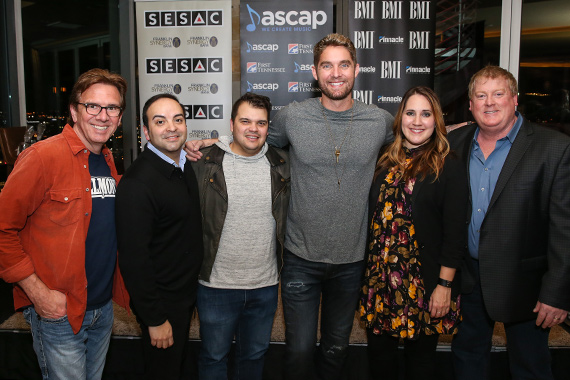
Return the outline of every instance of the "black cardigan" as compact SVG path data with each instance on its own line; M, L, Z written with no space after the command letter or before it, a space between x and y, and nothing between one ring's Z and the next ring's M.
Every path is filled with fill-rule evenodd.
M468 256L467 247L467 227L466 223L469 198L469 190L465 165L451 154L446 157L443 169L440 173L439 178L433 183L434 175L429 175L423 180L417 179L412 192L412 218L419 247L421 268L426 294L429 297L437 285L441 266L445 266L458 269L453 281L452 296L459 294L461 290L460 270L465 264L465 260ZM369 220L371 220L378 200L380 186L388 171L384 169L375 179L372 185L369 198Z
M197 287L197 279L203 256L202 230L197 181L191 166L188 161L184 168L184 173L178 168L166 162L147 148L141 153L122 178L118 186L116 196L116 220L120 267L126 286L131 298L131 307L139 319L147 326L159 326L167 320L165 311L169 304L191 305L195 302Z

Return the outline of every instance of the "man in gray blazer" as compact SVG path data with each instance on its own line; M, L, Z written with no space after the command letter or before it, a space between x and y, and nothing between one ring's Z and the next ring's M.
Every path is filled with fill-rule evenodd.
M469 172L471 209L468 246L471 257L468 261L469 271L474 281L464 287L461 302L464 320L452 344L455 376L458 380L488 379L491 342L495 321L504 322L507 337L510 369L513 379L553 379L548 346L549 329L566 318L570 303L570 138L557 132L528 122L514 109L517 105L517 83L511 73L497 66L487 66L475 74L469 84L470 107L476 123L459 129L448 135L451 146L465 161Z

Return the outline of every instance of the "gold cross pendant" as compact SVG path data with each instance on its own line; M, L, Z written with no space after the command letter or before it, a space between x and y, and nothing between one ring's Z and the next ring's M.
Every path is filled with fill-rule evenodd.
M335 150L336 161L337 165L339 162L340 150L338 149Z

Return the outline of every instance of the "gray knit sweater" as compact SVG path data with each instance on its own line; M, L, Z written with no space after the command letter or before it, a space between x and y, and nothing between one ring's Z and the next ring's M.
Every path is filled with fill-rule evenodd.
M351 110L336 112L325 109L317 97L300 102L294 102L278 112L273 119L268 136L268 143L281 148L290 143L291 181L291 197L288 215L285 247L296 255L309 261L338 264L355 262L364 259L368 224L367 203L375 165L380 148L393 140L392 127L394 119L388 112L375 106L356 101ZM342 145L339 163L335 164L334 146L340 146L346 133L346 139ZM323 109L330 128L330 133L323 115ZM353 125L349 129L352 111Z
M216 288L235 289L254 289L278 284L278 272L276 254L276 223L272 213L272 203L270 165L266 157L267 144L265 144L259 153L250 157L234 154L229 146L233 138L223 135L217 145L226 152L222 163L227 190L228 200L228 207L215 260L210 277L209 282L199 281L204 285Z

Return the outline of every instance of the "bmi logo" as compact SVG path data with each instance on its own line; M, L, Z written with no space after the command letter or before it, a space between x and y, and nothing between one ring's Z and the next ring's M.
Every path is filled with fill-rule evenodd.
M381 61L380 73L382 79L401 79L401 61Z
M374 99L373 96L373 90L354 90L353 93L353 97L355 100L359 100L367 104L373 104Z
M184 73L207 73L222 72L222 58L150 58L146 60L146 70L147 74L158 74L163 73L167 74Z
M297 43L293 44L288 44L288 54L299 54L299 47Z
M354 39L353 41L356 49L373 49L374 47L374 31L355 31L354 34Z
M355 1L355 14L354 18L357 19L374 19L374 9L375 1Z
M410 1L410 19L430 19L430 1Z
M401 19L402 17L402 1L382 1L382 10L381 8L382 19Z
M429 36L430 32L428 31L410 31L409 34L409 49L428 49L429 47Z
M299 92L299 82L288 82L288 92Z
M257 73L257 62L247 62L247 73Z

